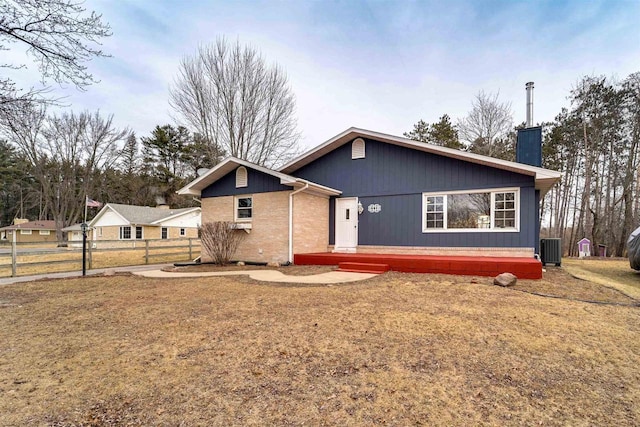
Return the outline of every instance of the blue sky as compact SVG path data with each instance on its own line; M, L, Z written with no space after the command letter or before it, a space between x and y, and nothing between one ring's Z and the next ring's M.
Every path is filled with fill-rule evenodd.
M314 146L353 125L399 136L420 119L433 123L445 112L455 120L468 113L473 97L481 90L500 93L501 99L512 103L515 122L525 121L525 82L536 82L534 121L551 120L566 105L569 92L580 76L595 74L622 78L640 69L640 1L462 1L440 2L412 1L277 1L262 2L234 1L86 0L86 8L99 12L111 24L114 35L104 42L104 50L113 56L92 61L88 67L101 82L80 93L72 88L55 88L57 94L65 95L73 110L96 109L114 116L115 124L132 128L138 136L147 136L155 125L177 122L168 104L168 92L182 57L193 53L198 46L222 36L258 47L268 62L276 62L286 70L297 101L297 117L303 148ZM31 65L21 76L25 81L37 75Z

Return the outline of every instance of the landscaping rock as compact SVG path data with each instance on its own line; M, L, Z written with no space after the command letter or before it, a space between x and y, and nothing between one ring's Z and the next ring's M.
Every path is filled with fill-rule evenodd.
M507 287L514 286L517 282L517 277L511 273L502 273L494 278L494 285L502 286L503 287Z
M237 266L245 266L245 262L241 261L239 261L238 263L237 261Z
M266 264L268 265L266 266L271 267L280 267L280 263L276 262L270 262Z

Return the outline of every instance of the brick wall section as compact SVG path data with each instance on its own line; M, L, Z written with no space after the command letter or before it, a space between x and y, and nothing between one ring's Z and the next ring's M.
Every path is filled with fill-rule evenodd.
M99 228L103 229L101 236L97 227L94 231L94 240L119 240L119 226L104 226Z
M327 197L317 196L302 192L293 196L294 200L293 244L293 253L302 253L326 252L329 244L328 238L329 234L329 200Z
M236 260L259 262L286 262L288 258L288 197L290 191L249 194L252 198L252 228L249 234L241 230L236 232L245 234L234 257ZM223 196L202 199L202 223L220 221L234 221L235 200L234 196ZM203 251L203 262L211 261L211 257Z

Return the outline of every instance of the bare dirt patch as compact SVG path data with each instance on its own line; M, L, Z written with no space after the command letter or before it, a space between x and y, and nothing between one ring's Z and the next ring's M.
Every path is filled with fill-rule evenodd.
M489 285L488 278L390 273L366 281L336 286L279 287L228 277L154 280L130 276L120 276L28 283L0 288L0 301L11 303L0 311L0 425L361 425L607 425L630 426L640 424L640 308L604 305L542 297ZM520 281L518 286L540 286L541 281ZM547 292L560 291L549 281Z
M198 265L194 265L178 267L170 267L165 269L165 271L194 272L221 272L236 271L259 270L277 270L285 274L295 276L300 276L318 274L324 273L336 270L338 266L295 265L276 267L278 268L256 265L247 265L241 266L234 264L224 266L220 266L213 264L202 264Z

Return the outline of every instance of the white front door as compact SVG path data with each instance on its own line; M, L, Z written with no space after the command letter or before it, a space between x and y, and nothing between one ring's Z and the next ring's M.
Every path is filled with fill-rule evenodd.
M335 250L355 251L358 241L358 221L357 198L340 198L336 199L335 220Z

